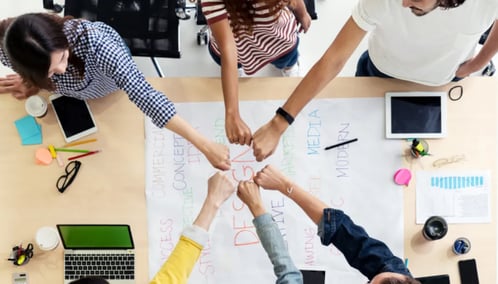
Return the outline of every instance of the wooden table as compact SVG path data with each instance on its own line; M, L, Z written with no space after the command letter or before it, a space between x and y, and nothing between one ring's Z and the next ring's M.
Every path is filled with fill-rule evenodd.
M91 136L98 139L97 143L87 144L87 149L101 149L102 153L82 159L82 166L76 180L64 194L60 194L55 187L56 180L65 171L54 162L49 166L34 165L34 152L39 147L47 147L50 143L60 147L64 142L51 109L47 115L37 121L42 125L43 145L21 146L13 121L25 115L24 104L8 95L0 95L0 116L2 123L0 130L0 206L2 210L0 225L3 229L0 238L0 252L7 259L13 246L33 242L36 230L43 226L54 226L59 223L126 223L131 225L136 248L137 283L146 283L148 279L147 236L147 225L144 189L144 117L123 92L118 92L101 99L88 101L95 116L99 130ZM463 163L450 165L444 169L479 169L491 171L492 187L492 224L450 224L449 234L441 240L429 242L422 239L421 233L422 225L415 225L415 182L405 189L405 255L409 260L409 268L415 276L449 273L452 283L459 283L457 260L476 257L481 283L496 283L496 241L497 237L496 212L497 103L498 83L497 79L476 77L463 80L464 94L460 101L448 103L448 138L430 141L430 151L446 158L455 154L465 154L467 160ZM436 88L390 79L368 78L337 78L317 97L382 97L386 91L447 91L453 84ZM222 101L221 82L218 78L167 78L149 80L158 90L163 90L170 99L177 102ZM0 263L0 283L10 283L12 272L28 272L31 283L62 283L62 246L53 251L43 252L35 247L35 257L25 266L17 267L7 261ZM285 99L300 81L295 78L243 78L240 82L240 100ZM473 245L469 255L455 256L451 250L452 241L461 236L469 237ZM414 170L431 169L434 157L424 157L418 162L405 164Z

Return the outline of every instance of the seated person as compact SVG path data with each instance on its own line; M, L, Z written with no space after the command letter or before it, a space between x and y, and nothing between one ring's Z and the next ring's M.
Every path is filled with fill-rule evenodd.
M0 79L0 93L10 93L20 100L42 89L83 100L100 98L119 90L125 91L132 102L159 128L166 128L183 137L195 146L215 168L226 170L230 169L229 151L227 146L209 140L177 114L174 104L162 93L153 88L138 69L132 58L129 50L117 32L107 24L46 13L31 13L0 21L0 63L13 69L16 73Z
M320 200L303 189L292 181L271 165L268 165L258 172L254 178L255 183L268 190L276 190L287 196L302 208L308 216L318 227L318 234L323 245L328 245L333 244L345 257L348 263L368 278L371 284L420 284L420 282L414 279L402 260L392 254L389 248L381 241L371 238L363 228L357 225L344 212L329 207Z
M238 184L237 194L240 199L246 204L254 217L253 222L258 236L262 245L269 257L273 265L274 272L277 277L276 284L286 283L288 284L299 283L303 283L303 279L300 270L297 269L289 255L286 245L277 225L269 213L265 209L260 194L259 186L251 181L243 181Z
M202 250L209 238L208 231L210 226L216 215L219 208L232 194L235 190L235 186L229 178L222 173L218 172L209 178L208 183L208 192L203 205L197 217L192 225L185 228L177 244L167 260L149 283L152 284L182 284L187 283L188 278L195 264L199 258ZM99 277L88 277L71 282L71 284L105 284L109 282Z

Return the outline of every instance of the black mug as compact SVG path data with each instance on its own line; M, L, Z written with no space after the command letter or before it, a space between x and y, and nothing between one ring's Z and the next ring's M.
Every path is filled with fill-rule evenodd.
M428 240L437 240L442 238L447 234L448 228L447 224L444 218L443 218L439 216L433 216L429 218L428 218L424 225L422 232L423 236Z

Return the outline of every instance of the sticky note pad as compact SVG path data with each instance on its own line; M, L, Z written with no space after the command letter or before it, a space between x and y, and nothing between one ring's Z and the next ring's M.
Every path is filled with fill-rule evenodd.
M20 137L22 145L26 145L41 144L42 142L42 136L41 127L36 121L34 117L28 115L14 122Z

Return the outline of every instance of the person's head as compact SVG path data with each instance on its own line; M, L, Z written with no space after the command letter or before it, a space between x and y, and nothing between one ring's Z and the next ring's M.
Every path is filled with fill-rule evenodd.
M3 41L4 48L15 72L16 71L28 84L44 89L53 90L54 87L49 77L55 74L60 74L64 73L69 62L75 61L75 58L71 58L70 47L66 36L63 31L64 22L71 17L62 18L56 15L45 13L32 13L22 15L12 20L7 29L4 36Z
M109 282L103 278L99 277L84 277L86 278L81 278L77 280L70 282L70 284L109 284Z
M252 1L230 0L224 0L226 9L230 19L230 24L232 28L235 33L244 32L252 33L254 23L255 7L261 6L267 8L267 13L264 17L271 18L275 21L278 19L279 14L283 7L287 6L291 0L256 0Z
M382 272L374 277L369 283L372 284L421 284L419 281L413 278L403 274L391 272Z
M439 7L439 8L446 9L455 8L459 6L465 2L465 0L402 0L403 7L410 8L413 14L417 16L421 16L425 15L430 12Z

